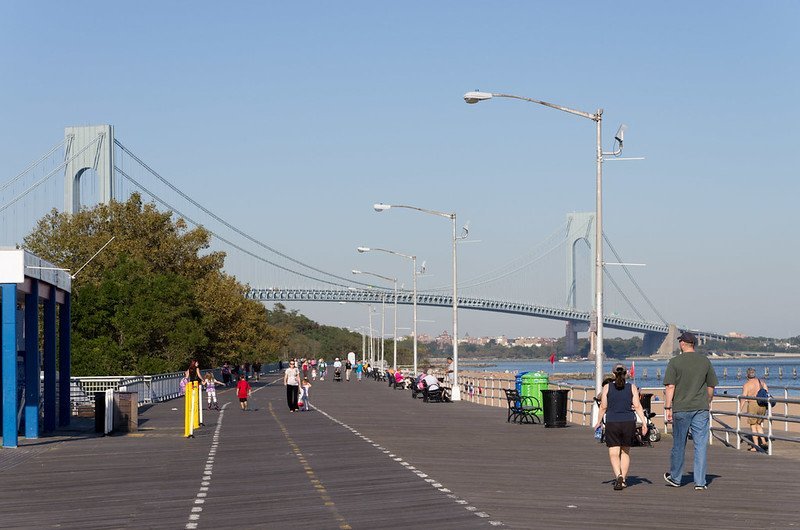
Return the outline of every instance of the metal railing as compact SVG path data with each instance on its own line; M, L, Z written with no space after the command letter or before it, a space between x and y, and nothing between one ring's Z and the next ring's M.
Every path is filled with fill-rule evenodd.
M800 390L800 387L783 387L783 397L772 395L772 401L776 402L775 406L767 406L765 414L752 414L741 411L741 401L746 400L754 400L754 396L746 396L739 394L733 396L716 394L711 404L711 415L712 419L710 443L714 441L713 433L722 433L719 439L726 445L741 449L742 441L751 447L755 447L754 438L764 438L767 442L766 454L773 455L773 441L800 442L800 432L794 432L789 429L789 424L800 424L800 415L790 414L790 405L800 405L800 399L788 397L788 391L793 390ZM748 423L743 429L742 418L750 418L761 419L766 427L763 433L754 432ZM735 426L726 424L724 418L735 417ZM725 407L725 403L729 409L732 405L734 410L715 409L715 405ZM731 443L730 436L735 434L735 443ZM777 424L783 423L783 429L775 428ZM719 425L715 427L714 422Z
M74 414L79 405L89 405L94 403L95 393L110 390L138 392L138 405L161 402L176 398L180 395L180 380L184 377L184 372L174 372L162 374L137 376L110 376L88 377L70 377L70 393L71 407Z
M516 380L512 377L474 376L470 375L462 375L459 382L461 387L461 400L489 406L506 407L507 405L504 389L514 389ZM449 389L449 383L445 381L445 387Z

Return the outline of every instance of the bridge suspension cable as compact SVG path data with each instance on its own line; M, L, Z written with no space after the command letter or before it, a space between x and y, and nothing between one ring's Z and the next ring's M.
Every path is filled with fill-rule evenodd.
M57 150L63 146L67 140L66 138L57 144L38 160L30 165L20 173L13 178L8 181L0 187L0 192L4 191L7 188L12 185L48 158Z
M307 264L283 253L256 239L223 219L196 201L159 174L119 141L115 139L115 144L152 175L183 198L209 216L234 232L255 244L295 264L313 271L345 282L341 284L318 278L298 272L265 259L245 250L214 232L209 230L214 236L241 251L264 262L291 273L297 274L303 277L328 284L346 287L355 284L371 288L370 284L357 281L331 273ZM119 171L127 179L144 190L145 188L120 169L115 166L115 170ZM153 193L146 190L148 194L152 196L169 208L177 212L177 210L168 205ZM200 225L183 214L179 214L198 226Z
M14 197L7 203L0 207L0 212L2 212L17 202L52 177L56 173L65 167L70 162L76 158L94 144L98 142L101 137L99 134L95 139L90 142L80 150L67 159L67 158L43 177L29 186L28 188ZM16 178L19 179L22 174ZM51 154L54 151L50 151Z
M641 288L634 278L627 266L621 265L628 278L651 309L661 321L663 324L668 325L667 321L656 308L654 305ZM622 259L605 233L604 232L603 237L610 250L611 250L618 262L623 263ZM634 309L638 315L639 313Z
M294 270L269 260L250 251L222 236L207 227L204 227L212 236L238 250L253 258L285 271L302 277L334 286L347 288L350 284L342 284L319 278ZM188 221L196 226L204 226L162 199L120 168L115 165L115 170L126 179L139 188L165 207ZM330 276L335 276L329 273Z

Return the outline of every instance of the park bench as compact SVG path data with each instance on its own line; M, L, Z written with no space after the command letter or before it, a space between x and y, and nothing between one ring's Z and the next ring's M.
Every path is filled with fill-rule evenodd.
M508 404L508 409L507 422L520 423L533 423L531 424L542 423L537 413L542 410L538 399L530 396L520 396L519 392L515 389L504 389Z

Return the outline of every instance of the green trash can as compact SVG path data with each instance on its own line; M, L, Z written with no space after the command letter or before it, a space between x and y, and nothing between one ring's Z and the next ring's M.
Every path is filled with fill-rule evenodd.
M522 375L522 386L520 395L524 397L533 397L538 402L540 409L542 406L542 390L547 390L549 386L549 377L547 373L542 371L530 372Z

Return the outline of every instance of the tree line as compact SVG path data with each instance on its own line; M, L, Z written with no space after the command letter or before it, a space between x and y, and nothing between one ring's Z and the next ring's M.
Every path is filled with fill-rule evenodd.
M223 271L225 253L209 250L210 233L202 227L189 228L185 221L144 202L139 194L132 194L127 201L101 204L72 215L54 209L40 220L23 242L28 250L60 267L75 271L114 235L112 243L72 280L72 373L77 376L150 374L183 370L192 358L198 359L201 367L215 367L224 363L271 362L292 357L329 357L361 349L362 337L345 329L320 325L278 303L271 311L258 302L246 298L248 287Z

